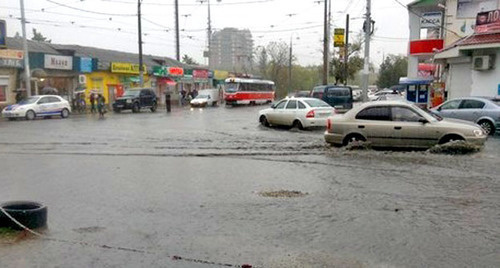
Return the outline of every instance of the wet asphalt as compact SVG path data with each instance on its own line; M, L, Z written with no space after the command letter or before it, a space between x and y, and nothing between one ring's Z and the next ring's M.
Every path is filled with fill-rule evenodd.
M75 115L67 119L43 119L32 121L0 121L0 201L31 200L42 202L49 207L49 228L42 233L51 239L31 238L6 243L0 239L0 267L218 267L222 264L250 264L256 267L500 267L500 137L489 138L484 149L476 154L455 156L406 151L353 151L327 146L322 138L323 130L302 131L261 127L258 123L258 111L266 106L228 108L222 107L200 109L175 109L169 115L165 111L115 114L108 113L104 120L95 115ZM276 190L300 191L308 195L294 198L262 197L259 192Z

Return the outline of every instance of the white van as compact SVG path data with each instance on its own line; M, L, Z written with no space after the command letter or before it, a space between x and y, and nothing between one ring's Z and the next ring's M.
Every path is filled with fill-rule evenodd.
M197 96L192 100L191 99L190 105L193 107L197 107L216 106L219 102L220 101L219 94L219 90L217 89L205 89L199 91Z

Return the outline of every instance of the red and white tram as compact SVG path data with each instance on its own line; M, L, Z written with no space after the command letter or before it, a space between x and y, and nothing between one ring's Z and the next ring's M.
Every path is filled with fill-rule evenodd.
M227 105L250 104L255 104L271 102L274 100L275 92L275 84L273 81L265 80L254 79L238 78L229 78L225 80L224 99Z

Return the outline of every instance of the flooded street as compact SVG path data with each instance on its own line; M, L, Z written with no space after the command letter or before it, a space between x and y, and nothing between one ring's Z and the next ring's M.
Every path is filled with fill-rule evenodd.
M250 264L256 267L500 267L500 137L489 138L484 149L477 154L453 156L418 152L368 150L350 151L325 145L322 130L304 131L261 127L258 122L258 111L265 106L227 108L222 106L208 109L174 109L172 113L158 112L107 114L105 120L91 115L77 115L65 120L59 119L9 122L0 120L0 165L2 172L0 202L15 200L34 200L47 204L49 211L49 228L43 233L55 240L35 238L0 244L0 267L217 267L221 264ZM292 190L288 196L261 193Z

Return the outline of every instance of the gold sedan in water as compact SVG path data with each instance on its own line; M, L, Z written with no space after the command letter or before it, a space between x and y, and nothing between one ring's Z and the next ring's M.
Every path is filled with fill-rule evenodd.
M455 140L463 140L476 145L483 145L487 137L483 129L478 125L467 121L452 119L445 119L427 112L411 103L403 101L380 101L365 103L351 110L345 114L332 116L327 119L327 129L324 135L326 142L335 145L346 145L353 141L365 141L370 142L372 146L379 147L429 148L437 144L443 144Z

